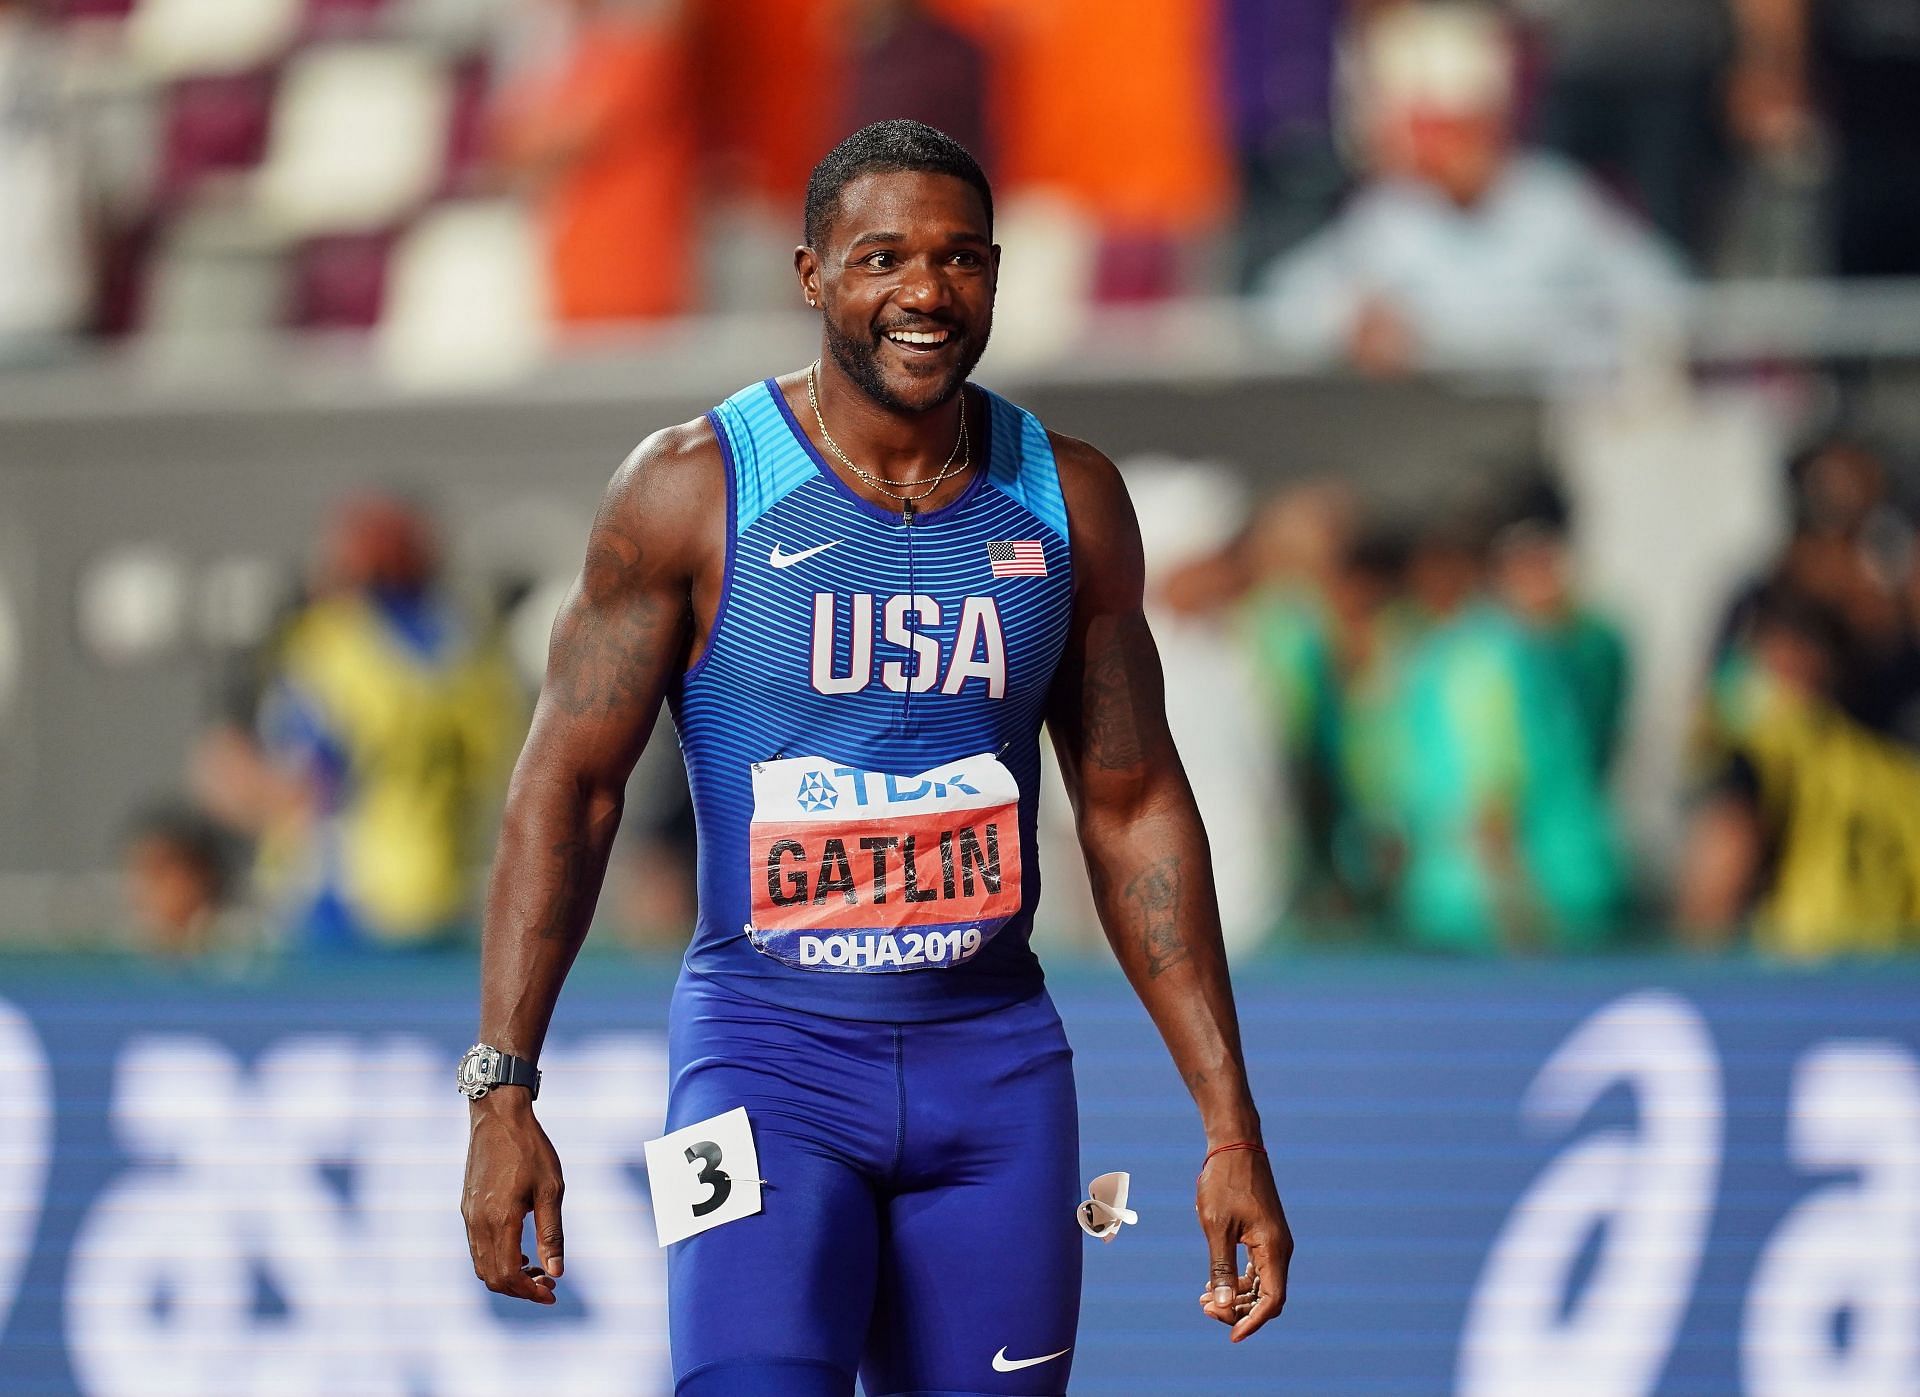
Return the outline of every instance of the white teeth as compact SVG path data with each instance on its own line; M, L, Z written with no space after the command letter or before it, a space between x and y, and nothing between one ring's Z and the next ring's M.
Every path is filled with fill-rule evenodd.
M932 333L897 331L888 333L888 337L899 343L915 345L936 345L944 342L947 337L945 332Z

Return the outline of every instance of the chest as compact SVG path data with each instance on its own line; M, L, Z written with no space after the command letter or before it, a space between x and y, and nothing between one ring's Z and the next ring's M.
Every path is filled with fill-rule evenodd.
M1070 561L1065 542L989 494L912 524L854 507L826 491L806 491L756 521L736 539L717 647L731 680L777 698L852 702L887 694L925 696L928 704L996 705L1033 699L1050 684L1071 611Z

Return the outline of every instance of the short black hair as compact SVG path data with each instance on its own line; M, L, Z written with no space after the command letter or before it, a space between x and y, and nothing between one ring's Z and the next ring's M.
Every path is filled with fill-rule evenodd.
M982 200L991 233L994 207L989 181L976 159L957 141L923 122L901 118L873 123L854 132L833 148L812 170L805 194L804 235L807 245L818 250L825 240L845 186L866 174L909 171L945 174L962 180L974 188Z

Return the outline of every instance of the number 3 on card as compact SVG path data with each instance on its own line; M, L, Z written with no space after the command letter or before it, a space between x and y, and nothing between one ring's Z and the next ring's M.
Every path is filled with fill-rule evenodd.
M744 1108L737 1108L647 1142L644 1147L659 1245L663 1246L762 1211L761 1180L750 1123Z

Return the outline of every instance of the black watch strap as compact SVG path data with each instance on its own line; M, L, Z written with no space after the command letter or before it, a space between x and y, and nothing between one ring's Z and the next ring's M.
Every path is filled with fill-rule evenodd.
M532 1062L524 1058L502 1053L499 1057L494 1086L523 1086L529 1088L532 1100L538 1098L541 1074Z

